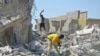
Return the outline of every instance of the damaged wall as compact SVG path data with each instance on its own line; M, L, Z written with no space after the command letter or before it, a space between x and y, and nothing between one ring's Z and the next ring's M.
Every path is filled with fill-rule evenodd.
M100 19L92 18L88 18L87 22L87 26L89 24L93 24L91 25L96 24L100 25Z
M63 15L63 16L58 16L58 17L50 18L45 20L46 22L45 23L49 25L46 25L46 27L48 27L48 28L46 28L48 32L49 31L49 32L61 32L61 31L68 32L69 31L71 33L71 32L74 32L75 30L79 28L79 23L78 22L79 22L79 19L81 19L82 17L84 17L83 19L85 19L86 20L86 17L84 16L84 14L87 15L87 14L85 14L85 13L83 14L83 13L81 13L80 11L73 11L73 12L68 12L66 15ZM36 19L37 29L39 31L39 23L40 23L40 19ZM80 13L83 14L83 15L80 16ZM83 26L83 25L80 25L80 26ZM49 22L46 21L48 20ZM73 27L75 27L73 28ZM80 21L81 22L81 21Z
M85 12L81 12L80 14L80 18L78 22L78 24L79 24L81 29L83 29L86 25L87 21L86 23L87 19L87 11Z
M11 30L8 29L11 27L14 27L12 28L16 29L16 35L18 43L21 44L27 43L29 38L30 38L28 34L28 33L32 31L28 30L30 29L31 23L31 11L34 1L35 0L0 0L0 33L1 31L0 36L0 40L2 39L2 41L0 41L1 42L4 41L4 44L7 43L5 41L6 40L1 38L4 38L5 33L1 33L7 31L5 29L9 30L8 32L13 31L15 31L13 29ZM13 38L13 34L11 33L10 34ZM12 39L11 37L10 41ZM5 38L7 38L6 36Z
M29 38L28 34L29 32L28 33L29 29L29 28L31 24L30 20L27 19L25 20L20 23L19 23L15 26L14 27L16 28L16 32L18 43L19 43L23 44L28 42Z
M3 43L3 46L9 44L10 44L13 33L13 27L10 27L4 30L5 31L0 32L0 45L1 47Z

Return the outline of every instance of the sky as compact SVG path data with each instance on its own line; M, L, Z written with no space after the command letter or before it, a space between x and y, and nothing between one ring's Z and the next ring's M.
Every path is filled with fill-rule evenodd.
M37 10L36 10L34 15L31 16L33 16L32 18L33 20L32 21L33 27L35 23L34 19L36 19L40 18L39 15L39 13L42 12L40 11L44 9L44 13L43 14L45 18L57 17L58 16L65 15L67 12L79 10L82 11L87 11L88 13L88 18L98 18L96 19L100 18L100 0L35 0L35 3Z

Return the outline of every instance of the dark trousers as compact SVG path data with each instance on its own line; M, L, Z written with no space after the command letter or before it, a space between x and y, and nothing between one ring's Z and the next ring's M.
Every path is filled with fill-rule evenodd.
M45 27L45 23L40 23L40 32L43 26L44 30L46 30Z

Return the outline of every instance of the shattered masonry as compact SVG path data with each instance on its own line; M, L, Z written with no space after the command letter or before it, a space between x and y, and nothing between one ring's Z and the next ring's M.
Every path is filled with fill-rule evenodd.
M16 32L16 39L19 45L20 44L24 44L29 42L30 38L28 33L32 31L28 30L32 28L29 27L33 26L31 24L31 11L34 0L0 0L0 42L2 42L5 46L7 44L6 41L10 43L14 44L13 41L14 43L13 39L14 41L14 36L13 36Z
M39 29L39 24L40 20L36 20L36 30L38 31L32 31L31 18L31 11L34 0L0 0L0 56L47 56L48 46L47 39L44 37L46 37L48 32L57 32L63 33L65 37L64 38L61 42L60 52L61 56L100 56L100 20L98 19L87 19L87 14L86 10L85 12L76 11L70 12L65 15L59 17L55 17L50 19L46 19L46 30L47 32L44 32L41 34L38 33ZM56 53L54 48L52 46L52 49L50 53L50 56L58 56L58 54ZM90 27L87 27L88 26ZM81 29L83 30L80 30ZM79 33L81 34L78 34Z

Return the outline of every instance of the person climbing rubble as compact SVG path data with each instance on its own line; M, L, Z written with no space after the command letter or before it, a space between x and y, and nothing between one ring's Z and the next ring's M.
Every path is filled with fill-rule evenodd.
M46 32L45 25L45 19L42 13L45 11L43 9L40 13L41 22L40 25L40 32L42 28L43 27Z
M47 56L50 56L50 52L52 45L53 45L57 52L59 56L60 56L60 51L58 50L58 46L62 46L60 44L60 39L63 39L65 37L63 36L65 35L61 34L50 33L50 35L49 33L47 37L48 39L48 51Z

